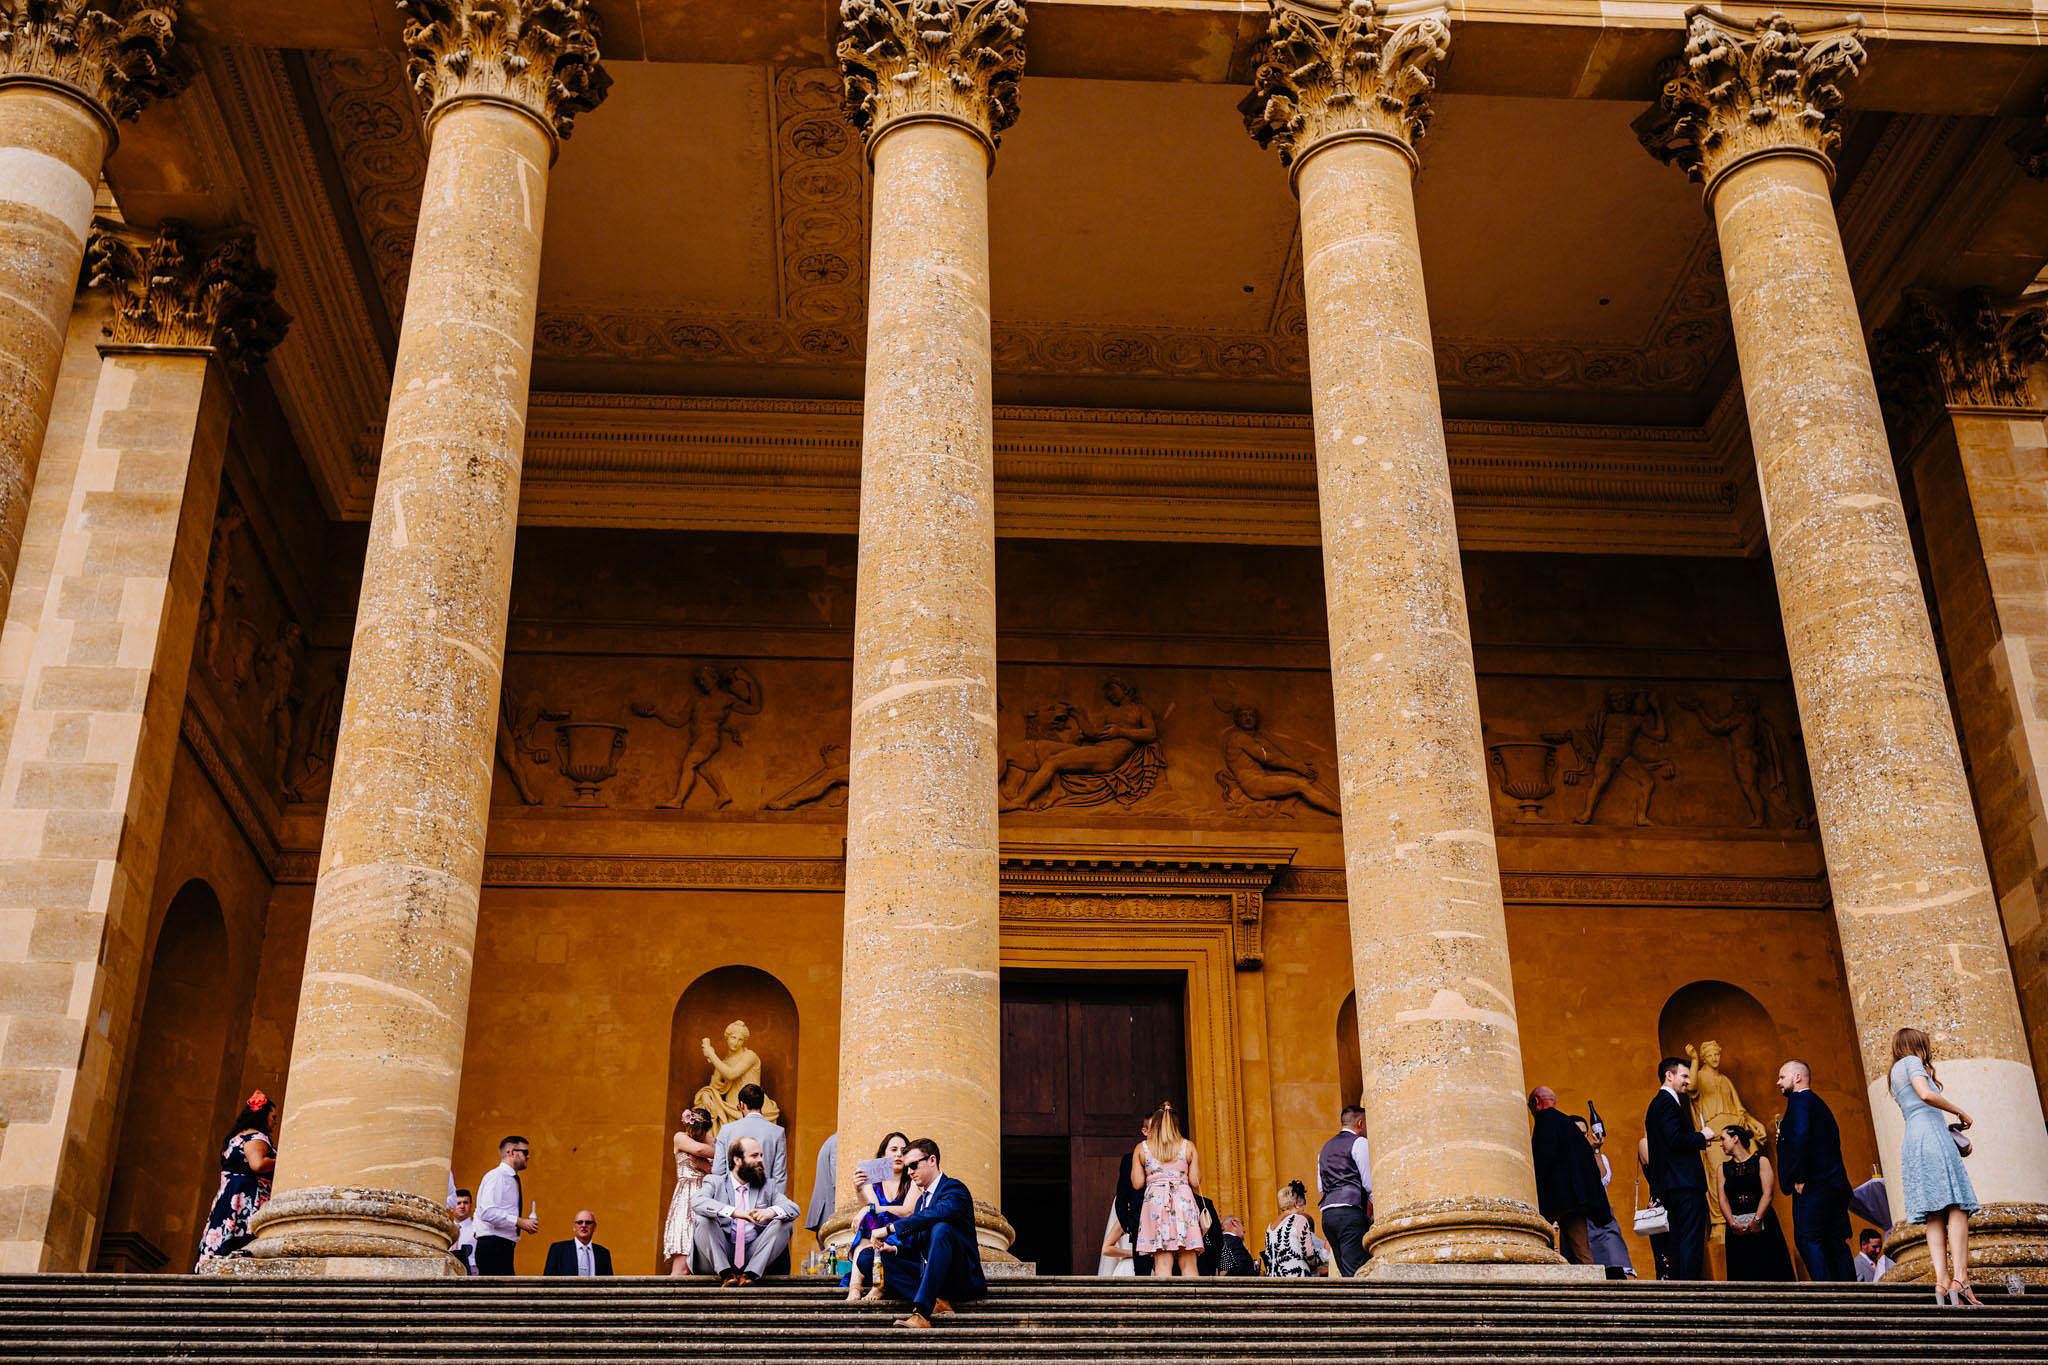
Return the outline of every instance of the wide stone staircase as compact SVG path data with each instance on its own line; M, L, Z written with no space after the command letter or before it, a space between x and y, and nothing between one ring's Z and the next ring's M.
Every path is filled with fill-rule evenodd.
M158 1361L311 1362L511 1362L771 1361L786 1365L855 1361L1144 1362L1405 1360L1441 1365L1536 1360L1585 1365L1765 1362L2048 1362L2048 1294L1985 1293L1983 1309L1938 1308L1927 1290L1887 1287L1628 1284L1380 1284L1336 1281L1019 1279L996 1282L992 1299L967 1306L929 1333L893 1328L896 1310L844 1308L835 1289L810 1282L770 1282L746 1291L662 1279L264 1282L164 1276L0 1276L0 1359L67 1364Z

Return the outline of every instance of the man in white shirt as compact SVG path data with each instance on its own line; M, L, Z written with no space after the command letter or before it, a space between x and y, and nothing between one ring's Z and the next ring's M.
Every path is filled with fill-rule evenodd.
M520 1173L526 1168L530 1159L530 1145L525 1137L514 1135L503 1138L499 1146L501 1163L486 1174L477 1187L475 1223L476 1268L479 1275L514 1275L514 1251L520 1235L539 1233L538 1219L522 1216L521 1209L526 1207Z
M473 1216L473 1195L469 1189L456 1189L450 1197L448 1207L457 1224L457 1237L449 1250L462 1261L469 1275L477 1275L475 1220Z
M768 1173L761 1144L751 1136L736 1139L726 1151L726 1169L713 1176L693 1202L696 1220L694 1239L698 1264L711 1266L723 1285L749 1285L759 1280L771 1264L786 1250L801 1210L785 1196L782 1185Z
M554 1243L549 1247L543 1275L558 1277L608 1277L613 1275L611 1255L608 1248L594 1242L596 1219L592 1210L579 1210L573 1219L574 1237Z
M1857 1255L1853 1258L1857 1281L1865 1283L1876 1283L1895 1265L1892 1259L1882 1254L1882 1234L1874 1228L1865 1228L1859 1234Z
M1349 1277L1357 1273L1367 1259L1362 1240L1371 1223L1371 1181L1364 1109L1350 1104L1340 1112L1340 1131L1325 1143L1317 1157L1317 1189L1324 1227L1332 1246L1340 1277Z

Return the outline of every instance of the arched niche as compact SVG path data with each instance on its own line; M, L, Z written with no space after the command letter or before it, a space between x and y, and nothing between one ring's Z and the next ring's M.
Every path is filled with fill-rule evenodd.
M1659 1015L1659 1043L1664 1055L1685 1057L1687 1044L1698 1047L1710 1040L1720 1043L1722 1052L1720 1070L1734 1082L1745 1107L1760 1118L1776 1112L1775 1076L1782 1061L1780 1035L1767 1009L1751 993L1723 980L1701 980L1684 985L1669 998Z
M1362 1101L1363 1077L1356 997L1354 990L1346 996L1339 1010L1336 1036L1341 1105L1359 1105Z
M751 1032L746 1044L761 1057L763 1089L780 1108L779 1123L793 1139L798 1098L798 1015L794 998L775 976L751 966L727 965L703 973L684 990L673 1013L667 1107L664 1118L664 1144L677 1127L680 1114L712 1077L712 1068L703 1056L702 1041L708 1039L721 1056L727 1055L723 1032L733 1021L743 1021ZM674 1181L674 1163L665 1146L661 1208L666 1212ZM790 1184L799 1183L792 1140Z
M187 1272L192 1268L205 1218L218 1184L218 1150L226 1115L218 1113L231 1006L224 987L227 968L226 928L219 897L206 881L194 878L179 889L165 909L149 969L146 992L131 1050L114 1164L96 1264L106 1270Z

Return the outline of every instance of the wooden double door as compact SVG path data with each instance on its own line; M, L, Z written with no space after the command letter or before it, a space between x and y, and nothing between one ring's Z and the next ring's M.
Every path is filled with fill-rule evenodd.
M1120 1160L1139 1141L1142 1123L1162 1100L1169 1101L1188 1124L1184 973L1047 973L1004 971L1002 979L1002 1208L1018 1233L1014 1253L1046 1274L1094 1274L1114 1195Z

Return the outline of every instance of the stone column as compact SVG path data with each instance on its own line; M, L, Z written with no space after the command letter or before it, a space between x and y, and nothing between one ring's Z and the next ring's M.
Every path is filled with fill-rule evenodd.
M1016 119L1015 89L1024 62L1024 6L1016 0L845 0L839 49L849 119L866 139L874 175L850 759L838 1114L842 1205L851 1198L851 1169L892 1127L940 1142L944 1167L976 1195L983 1243L1001 1253L1012 1238L1000 1215L999 869L991 358L987 189L998 135Z
M0 619L5 619L30 498L102 168L116 141L116 121L133 118L149 99L171 95L185 83L186 73L172 58L177 0L0 0Z
M19 1212L0 1241L0 1267L10 1270L88 1270L115 1136L119 1088L150 927L155 876L233 402L228 370L260 358L282 334L285 319L271 302L272 276L257 266L247 234L204 239L173 225L154 235L103 227L93 238L93 283L112 292L113 316L88 428L24 680L15 733L0 780L0 968L0 1085L16 1104L0 1170L0 1205Z
M1981 290L1954 298L1914 292L1876 338L1873 357L1893 443L1917 495L1921 538L1971 780L2038 1084L2048 1063L2048 693L2048 606L2040 591L2041 544L2048 544L2048 510L2038 494L2048 473L2048 407L2034 392L2028 371L2048 347L2048 307L2001 306Z
M1840 88L1864 59L1853 24L1801 30L1780 14L1742 24L1693 8L1683 57L1668 66L1659 103L1636 123L1646 147L1700 180L1718 229L1759 481L1861 1055L1882 1158L1896 1192L1900 1119L1887 1085L1893 1031L1907 1025L1929 1031L1947 1090L1977 1121L1971 1175L1986 1206L1971 1251L1990 1279L2005 1269L2048 1278L2048 1143L2001 926L1929 624L1830 194ZM1927 1273L1924 1247L1915 1227L1894 1233L1902 1274Z
M1405 1262L1556 1262L1548 1225L1537 1213L1519 1039L1450 480L1411 188L1436 65L1445 57L1450 34L1437 16L1382 21L1365 0L1334 4L1275 0L1254 89L1241 106L1250 132L1291 166L1300 206L1314 421L1358 1028L1378 1212L1369 1240L1376 1266Z
M589 0L407 0L405 40L429 128L430 150L346 684L286 1094L276 1193L256 1219L255 1257L293 1259L297 1273L426 1275L455 1274L444 1198L459 1089L500 686L549 166L576 113L597 105L610 82L598 63L599 25Z

